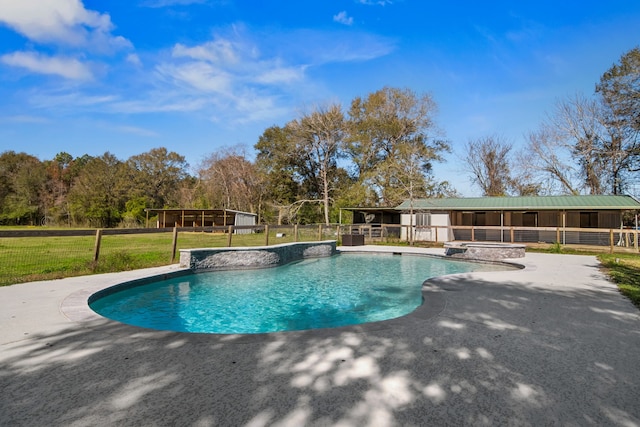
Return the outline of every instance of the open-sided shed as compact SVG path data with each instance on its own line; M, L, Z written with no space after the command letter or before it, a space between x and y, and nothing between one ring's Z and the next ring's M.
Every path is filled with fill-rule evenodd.
M146 209L147 217L147 227L149 227L149 217L157 215L156 225L158 228L173 227L192 227L231 226L252 226L257 224L257 214L227 209L185 209L176 208L172 209ZM250 232L250 230L236 230L237 233L246 232Z

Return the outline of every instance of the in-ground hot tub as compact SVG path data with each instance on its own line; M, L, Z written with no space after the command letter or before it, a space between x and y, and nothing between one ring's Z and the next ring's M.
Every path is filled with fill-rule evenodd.
M444 244L445 250L445 255L456 258L483 260L490 260L492 261L510 258L523 258L525 255L525 245L520 244L506 243L478 242L447 242Z

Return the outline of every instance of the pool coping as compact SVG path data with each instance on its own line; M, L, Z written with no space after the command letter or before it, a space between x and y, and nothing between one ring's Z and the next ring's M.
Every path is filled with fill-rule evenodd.
M238 342L251 342L269 339L280 334L315 337L348 331L357 332L364 332L392 328L408 322L424 322L436 317L446 308L446 299L442 290L430 282L441 277L465 277L474 272L452 274L426 279L422 286L422 304L410 313L396 318L373 322L329 328L324 328L290 331L284 331L249 334L229 334L194 332L185 332L151 329L127 324L104 317L92 310L89 305L93 300L117 291L123 288L142 285L153 281L162 280L193 274L194 270L176 265L171 265L171 270L151 275L123 281L119 283L101 283L70 293L60 304L60 312L69 320L75 322L94 322L98 321L112 323L138 331L154 332L164 334L181 334L198 335L214 337L225 337ZM497 264L513 267L506 270L517 269L525 269L524 265L512 262L504 261L499 262L482 260L455 259L414 247L358 246L354 247L339 247L335 254L346 253L359 253L422 256L441 259L456 262L474 262L488 264ZM273 265L262 268L274 268L280 265Z

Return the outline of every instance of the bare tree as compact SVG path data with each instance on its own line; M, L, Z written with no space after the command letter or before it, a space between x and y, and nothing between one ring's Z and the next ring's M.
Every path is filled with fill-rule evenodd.
M510 169L510 155L512 148L512 144L499 135L494 135L469 141L466 146L466 156L464 159L469 170L472 174L472 179L475 184L479 186L485 196L503 196L507 195L512 185L512 179Z
M225 148L208 156L200 166L199 175L206 197L212 206L229 209L234 209L252 212L258 212L262 198L262 185L254 164L247 159L246 153L243 147L234 147L232 148Z
M543 192L551 194L556 193L562 193L575 195L580 194L580 183L576 180L577 171L572 159L570 146L558 138L552 128L543 126L538 130L528 134L528 143L523 153L522 167L526 169L528 173L539 177L540 181L544 183L544 188Z

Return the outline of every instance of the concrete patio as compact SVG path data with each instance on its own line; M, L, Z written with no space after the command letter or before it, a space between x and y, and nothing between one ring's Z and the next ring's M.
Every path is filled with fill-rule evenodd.
M177 266L0 287L0 426L165 426L278 426L513 425L640 426L640 312L602 275L595 257L527 253L526 257L513 261L525 265L523 270L461 274L429 280L425 287L426 303L420 314L368 325L322 330L255 335L211 335L151 331L124 325L93 315L86 306L86 297L98 289L135 278L174 271ZM405 251L409 248L353 247L342 250ZM443 254L443 249L416 249L422 253Z

